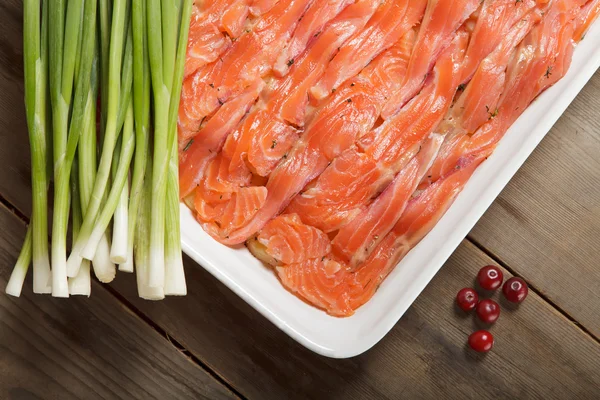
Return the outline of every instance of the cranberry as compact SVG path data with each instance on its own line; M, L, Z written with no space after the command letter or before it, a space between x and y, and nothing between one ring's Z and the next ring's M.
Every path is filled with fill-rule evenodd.
M478 283L481 287L486 290L495 290L499 288L502 283L503 279L503 274L501 270L497 267L492 265L482 267L477 276Z
M505 282L502 289L504 295L508 301L515 303L519 303L523 301L527 297L528 291L527 285L524 280L518 277L512 277Z
M489 299L485 299L477 304L476 311L477 315L481 321L485 323L490 324L494 323L499 318L500 312L500 307L498 303L493 300Z
M467 312L472 310L476 307L479 298L477 293L474 289L470 288L462 288L458 293L456 297L457 304L463 311Z
M494 343L494 339L491 333L485 330L480 330L471 334L468 339L469 346L474 350L478 352L488 352L492 348Z

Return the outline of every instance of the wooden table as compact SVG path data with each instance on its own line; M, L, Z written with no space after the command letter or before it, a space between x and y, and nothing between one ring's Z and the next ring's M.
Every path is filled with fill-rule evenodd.
M64 300L32 295L30 278L20 299L0 295L0 399L138 398L242 398L265 399L303 398L336 399L367 398L470 398L545 399L600 398L600 120L600 71L592 80L408 312L380 343L363 355L347 360L332 360L313 354L289 338L187 257L186 261L189 296L152 303L138 299L133 277L121 273L112 285L93 283L92 297ZM21 35L21 5L19 0L0 1L0 287L4 287L21 246L31 210L29 150L24 116ZM465 349L466 338L476 325L473 319L456 311L453 300L457 290L470 283L479 267L489 263L502 265L507 276L518 274L531 284L530 298L517 309L505 309L498 323L492 328L497 340L493 352L480 357Z

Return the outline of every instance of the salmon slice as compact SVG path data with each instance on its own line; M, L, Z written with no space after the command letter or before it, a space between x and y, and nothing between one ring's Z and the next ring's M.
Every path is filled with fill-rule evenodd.
M252 204L260 204L256 210L244 209L243 212L230 205L225 206L224 215L214 220L206 219L200 214L200 210L222 207L223 202L239 204L245 194L235 194L248 188L259 190L250 192L252 196L267 195L267 188L261 185L256 187L252 185L253 174L268 174L273 166L291 146L298 136L297 131L292 127L281 122L271 113L259 107L252 111L237 130L227 137L222 150L212 163L219 163L218 167L208 167L196 189L196 202L195 207L198 212L198 216L204 223L205 230L220 240L225 240L231 231L239 228L249 220L265 204L262 198L260 202L253 201ZM209 196L204 192L227 194L227 196L217 198L213 195ZM237 210L238 218L230 218L229 210ZM201 201L209 203L205 205L198 205Z
M452 119L456 130L457 122L467 132L473 132L480 126L494 116L497 105L504 86L505 71L515 48L541 18L541 11L536 9L523 17L508 31L503 33L502 40L492 53L482 60L473 56L469 59L465 59L465 68L471 68L470 64L474 59L478 66L477 72L473 77L460 97L453 107Z
M263 227L265 223L279 213L304 186L326 169L328 163L353 144L355 140L370 130L376 121L385 98L400 85L405 73L416 36L415 31L409 31L397 44L377 57L363 72L339 89L314 112L306 129L293 148L271 174L267 183L268 194L265 204L248 224L239 230L232 232L224 243L241 243Z
M353 148L346 151L331 164L319 177L314 185L295 197L285 211L287 213L297 213L301 217L303 222L317 227L326 232L332 232L340 228L344 223L353 219L361 210L362 206L373 197L373 192L381 191L394 175L387 174L378 167L377 162L363 153L358 152Z
M397 113L409 100L417 94L422 87L429 72L442 52L452 41L456 31L463 23L477 8L481 1L475 0L429 0L410 62L403 86L400 90L394 93L384 106L381 115L385 120Z
M409 201L402 215L389 232L365 261L354 272L344 267L344 263L333 256L328 256L276 267L276 271L283 285L291 292L317 307L321 308L331 315L343 317L352 315L356 309L363 305L373 296L380 285L397 264L433 227L445 213L483 158L462 158L450 173Z
M575 28L575 19L578 5L570 1L557 1L551 7L537 27L532 30L519 47L517 55L507 71L507 83L496 117L484 125L473 134L465 139L463 154L476 154L483 153L490 155L506 131L537 96L543 91L562 77L570 65L574 44L572 39Z
M181 197L185 197L193 191L201 178L207 162L215 156L221 149L227 137L235 128L255 101L264 86L264 81L259 79L254 82L244 93L235 99L224 104L218 111L202 128L195 136L191 145L189 140L190 134L183 133L180 125L179 138L181 147L182 143L186 143L180 153L180 170L179 177Z
M224 130L228 133L236 126L254 102L265 85L263 80L258 79L245 89L241 96L224 103L211 118L196 118L203 113L196 113L193 105L202 103L201 99L197 101L194 97L194 92L189 93L184 85L181 103L179 112L178 129L178 137L180 150L187 146L192 138L202 132L199 140L210 140L211 137L215 137L220 130ZM198 108L206 110L201 104ZM182 157L185 158L185 152Z
M600 13L600 0L590 0L587 4L582 7L576 21L576 27L575 32L573 37L576 43L582 40L588 30L590 26L596 19Z
M501 41L514 24L515 24L537 6L543 11L546 8L547 0L524 0L520 1L508 0L486 0L483 3L474 28L471 39L465 58L465 65L461 82L462 83L466 82L473 76L481 61L491 53L499 45Z
M515 59L516 51L515 49L541 18L541 10L534 9L508 31L496 49L481 62L477 70L463 92L459 95L457 100L437 131L446 136L437 158L423 181L422 186L434 182L450 168L454 166L461 155L461 145L464 141L464 135L472 134L481 126L497 116L500 98L505 89L505 81L506 69L510 61Z
M269 102L269 106L274 112L278 112L283 120L297 127L304 127L306 108L308 104L308 91L324 73L328 64L332 57L347 40L356 32L360 31L375 12L379 3L377 0L360 0L345 8L337 17L332 20L318 36L310 47L297 61L293 61L290 72L286 78L280 80L276 83Z
M206 96L206 93L212 89L205 81L205 74L210 71L205 68L186 78L183 83L178 115L178 133L180 141L184 142L195 135L200 129L202 122L218 108L220 104L218 97Z
M294 61L307 47L310 41L319 36L319 35L326 24L335 17L346 7L354 2L354 0L316 0L314 6L310 8L303 17L296 28L292 38L280 54L273 67L274 74L278 77L282 77L286 75Z
M371 252L383 239L386 234L390 231L402 214L408 201L416 189L418 184L435 158L443 140L442 135L434 134L424 144L419 152L395 178L379 197L370 205L366 212L362 213L339 231L332 242L333 254L344 262L352 271L367 258Z
M359 140L358 145L347 150L339 157L334 160L309 189L295 197L287 208L287 212L299 214L304 222L314 226L326 232L337 230L346 224L377 196L418 151L423 141L442 120L452 101L460 74L464 51L468 42L468 34L460 32L436 65L434 76L419 95L412 99L401 112Z
M353 32L363 27L375 11L378 4L377 0L362 0L344 9L319 36L311 47L287 76L271 84L272 89L261 97L261 105L253 110L247 120L252 122L246 124L243 132L231 139L232 146L236 147L237 155L231 158L232 163L237 163L239 168L247 167L254 174L263 177L268 176L298 138L298 131L287 123L290 110L294 110L295 126L303 123L307 91L318 78L334 52ZM210 228L212 233L229 232L230 227L220 222L219 226ZM222 240L229 235L225 233L217 237ZM196 191L203 190L201 184ZM206 200L206 195L198 197ZM222 179L227 180L226 175Z
M438 181L421 192L408 203L404 212L394 227L377 248L356 272L353 281L355 282L350 288L350 307L354 310L366 303L375 293L383 281L396 266L406 255L412 249L426 236L442 217L452 204L477 167L485 159L482 157L466 157L459 160L451 172Z
M292 264L284 267L278 267L276 271L281 282L286 289L315 306L324 310L331 315L341 317L353 315L353 310L350 304L350 298L348 294L350 291L350 286L349 282L352 278L340 264L334 260L327 258L322 259L313 259L303 263Z
M315 258L320 258L331 252L331 244L328 236L321 231L313 227L303 224L298 216L294 214L287 214L275 218L269 222L255 239L264 247L267 254L273 259L276 264L291 264L303 262Z
M192 12L184 73L186 77L190 75L202 67L216 60L225 50L231 46L231 38L225 34L219 28L218 23L222 16L235 2L235 0L214 0L216 1L205 2L202 6L194 5Z
M426 0L385 0L363 30L354 34L346 44L342 46L327 68L323 76L310 92L315 99L321 100L330 94L333 89L339 87L341 83L354 76L359 72L378 54L398 41L404 34L421 20L427 4Z
M253 0L251 5L249 9L250 14L255 17L260 16L266 13L272 9L279 0Z
M242 34L245 29L246 21L249 15L249 0L241 0L237 1L223 13L220 19L220 29L225 32L232 39L236 39Z
M211 223L206 223L200 221L202 226L205 231L213 236L220 235L226 233L227 229L234 229L246 223L247 220L252 217L265 201L266 197L266 187L243 187L231 195L231 199L227 202L222 214L218 220L219 224ZM226 230L220 229L219 225L226 226ZM218 228L218 232L213 231Z
M228 51L220 55L218 59L196 72L201 72L200 83L193 99L211 105L210 112L200 113L196 115L197 120L207 117L224 103L238 96L253 82L267 75L270 71L275 60L290 38L299 20L314 0L281 0L275 4L273 8L258 19L253 26L250 32L242 34L231 46Z
M264 122L258 126L253 125L254 133L248 151L247 160L249 166L254 174L264 177L268 176L282 158L289 150L299 137L298 131L293 127L282 122L277 119L269 112L264 112L269 116L262 119Z
M491 81L500 79L505 82L496 108L490 118L474 132L459 130L457 134L446 140L428 176L430 182L445 174L454 165L457 159L467 154L484 153L489 155L508 129L539 93L562 77L569 65L573 49L573 42L571 38L573 31L574 6L568 2L555 2L545 13L540 23L532 29L509 58L510 62L505 73L505 78L492 75ZM503 65L501 50L491 56L490 61L494 58ZM480 90L487 90L484 78ZM511 38L507 37L504 43L508 48ZM514 35L513 39L519 38L515 30ZM480 69L482 73L493 71Z

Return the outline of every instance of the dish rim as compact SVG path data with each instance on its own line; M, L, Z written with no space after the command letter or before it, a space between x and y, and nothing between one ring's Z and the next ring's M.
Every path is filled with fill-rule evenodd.
M509 129L493 153L475 172L446 214L433 229L397 266L370 301L352 316L343 319L328 316L322 311L318 311L327 317L340 321L353 321L349 323L324 324L324 329L334 325L345 329L332 332L340 334L340 342L333 342L313 332L296 319L293 314L280 311L277 305L265 298L258 283L249 283L247 275L241 276L232 268L251 268L245 265L233 267L225 265L226 259L246 259L240 254L247 249L229 249L213 240L216 249L202 247L206 240L191 224L199 225L185 205L181 204L182 247L185 253L280 329L305 347L323 356L334 358L347 358L356 356L368 350L381 340L396 324L462 241L513 176L549 131L600 66L600 24L596 21L591 27L584 40L577 45L569 71L560 81L539 96ZM413 269L409 272L417 274L417 279L404 293L398 294L395 302L386 301L389 307L365 332L364 324L374 321L365 317L367 310L372 311L370 305L376 304L384 291L389 298L390 288L400 276L398 272L400 266ZM259 279L264 278L264 272L252 270ZM355 336L352 340L341 340L351 333ZM419 264L427 268L422 271L414 271ZM291 303L294 307L302 305L282 299L283 303ZM226 255L229 251L237 253L237 257ZM281 286L286 296L294 296ZM221 250L226 252L223 257L216 256ZM437 243L436 252L429 251ZM306 307L315 308L297 299ZM529 136L523 131L529 128ZM487 185L481 185L488 178ZM308 311L306 315L315 315Z

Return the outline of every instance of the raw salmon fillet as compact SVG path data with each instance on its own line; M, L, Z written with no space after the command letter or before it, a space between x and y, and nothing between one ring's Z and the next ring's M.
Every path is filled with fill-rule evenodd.
M374 198L383 190L419 149L425 139L441 121L450 106L459 82L464 54L468 41L468 34L462 32L456 36L452 44L440 58L435 67L433 76L418 95L413 98L397 115L366 135L332 162L311 187L295 197L286 211L298 214L304 222L313 225L326 232L332 232L341 228L359 213Z
M268 192L266 202L246 226L230 233L226 243L237 243L245 241L285 207L293 197L309 182L320 175L334 159L370 130L376 122L384 100L398 87L398 83L403 79L415 38L415 32L410 30L397 44L379 56L355 78L339 89L314 112L303 134L290 151L270 175L266 184Z
M476 0L458 0L454 1L444 0L429 0L415 47L412 55L404 82L400 90L396 91L387 102L381 114L385 120L398 112L410 99L418 93L435 62L443 50L451 43L458 28L477 8L480 2Z
M378 54L395 43L405 34L407 30L419 23L425 10L426 4L425 0L400 1L396 0L387 0L381 5L363 30L354 34L346 44L339 48L338 52L329 64L326 71L321 79L310 91L313 97L320 100L327 96L342 83L359 72Z
M178 122L181 195L205 231L227 246L245 243L251 253L271 267L285 288L303 300L335 317L348 317L370 300L404 256L426 236L446 212L481 163L489 157L512 124L541 93L562 78L568 70L576 46L600 12L600 0L206 0L194 6Z

